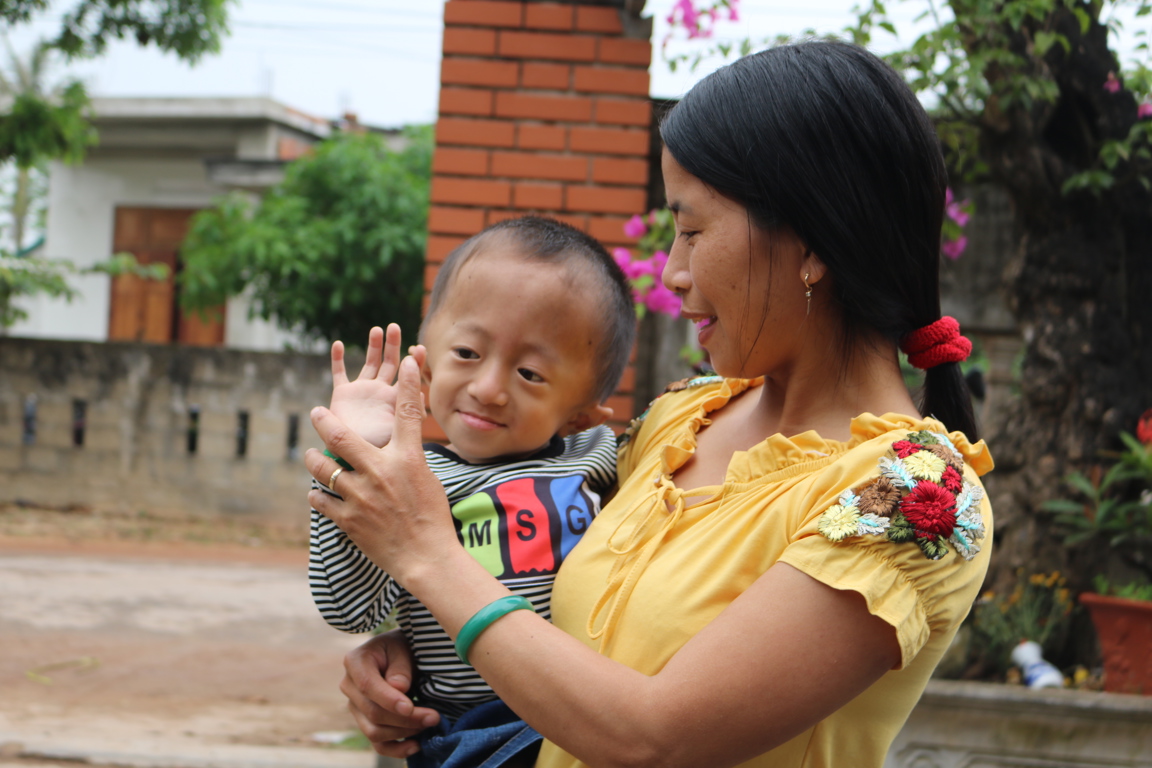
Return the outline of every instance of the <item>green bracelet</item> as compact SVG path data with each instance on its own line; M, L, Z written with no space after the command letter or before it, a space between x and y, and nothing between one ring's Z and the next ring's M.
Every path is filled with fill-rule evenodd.
M352 465L342 458L336 455L326 448L323 452L324 455L332 459L341 467L347 471L354 471Z
M458 656L464 663L469 664L468 655L471 646L480 634L499 618L517 610L535 610L531 603L523 596L511 595L496 600L482 608L467 621L460 631L455 642L455 648Z

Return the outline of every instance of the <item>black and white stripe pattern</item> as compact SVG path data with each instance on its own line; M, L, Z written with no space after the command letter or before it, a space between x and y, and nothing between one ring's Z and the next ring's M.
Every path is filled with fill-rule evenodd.
M453 719L472 707L497 697L473 668L457 659L452 641L421 603L370 561L337 525L313 509L311 515L309 582L315 602L326 622L346 632L370 632L395 610L397 623L403 629L413 650L418 671L416 694L420 701ZM433 472L443 482L450 506L494 484L525 478L546 478L579 475L584 478L584 491L598 511L599 498L615 485L616 444L612 431L604 426L564 438L555 438L548 447L530 457L509 463L490 465L468 464L437 444L425 446L425 455ZM513 592L528 598L540 616L550 620L550 595L555 573L500 579ZM314 480L314 487L332 492Z

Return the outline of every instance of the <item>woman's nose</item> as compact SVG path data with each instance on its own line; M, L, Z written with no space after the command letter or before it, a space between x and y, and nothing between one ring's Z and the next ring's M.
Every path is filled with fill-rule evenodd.
M668 258L663 270L661 277L664 286L669 290L680 295L687 293L691 286L691 279L688 265L687 249L681 245L678 237L676 242L674 242L668 253Z

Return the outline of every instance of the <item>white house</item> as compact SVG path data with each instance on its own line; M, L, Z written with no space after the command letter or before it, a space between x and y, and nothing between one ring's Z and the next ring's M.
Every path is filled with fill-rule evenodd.
M164 262L173 273L180 268L179 249L192 214L229 190L241 189L258 193L281 180L283 165L329 134L331 124L266 98L95 98L93 105L100 141L77 166L54 163L50 171L47 227L42 255L68 260L80 267L91 266L119 252L132 252L141 263ZM242 297L229 300L221 322L204 321L178 311L175 283L94 274L72 279L81 296L70 303L41 297L21 301L30 317L9 330L10 336L85 341L130 340L277 351L298 340L269 322L248 317L248 304Z

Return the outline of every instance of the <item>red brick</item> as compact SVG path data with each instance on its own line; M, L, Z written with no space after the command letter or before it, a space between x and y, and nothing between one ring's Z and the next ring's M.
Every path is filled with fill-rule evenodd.
M609 397L604 404L613 409L613 420L620 420L626 422L631 419L634 411L634 403L632 397L625 395L616 395Z
M426 291L430 291L434 284L436 277L440 269L440 264L426 262L424 272L424 286Z
M603 63L641 66L647 69L652 61L652 45L648 40L610 37L600 38L598 60Z
M511 185L504 181L469 179L435 176L432 180L430 200L435 203L483 206L508 206L511 196Z
M439 113L443 115L450 114L460 114L487 117L492 115L493 109L493 94L491 90L443 87L440 92Z
M588 233L595 238L605 244L630 246L636 244L637 238L629 238L623 231L623 225L631 216L594 216L589 218L589 224ZM633 213L642 213L639 210Z
M649 149L649 131L591 127L572 127L570 131L570 147L572 151L602 154L629 155L646 157Z
M522 183L514 184L513 201L513 207L520 209L549 210L560 210L563 206L563 189L560 184Z
M515 124L509 121L453 118L444 117L438 120L436 126L436 145L455 145L497 147L512 147L515 143Z
M441 63L441 84L470 85L501 87L515 87L518 82L518 65L514 62L495 61L482 59L473 59L454 57L445 57Z
M489 152L482 150L461 149L448 147L437 147L434 153L432 168L434 173L450 175L466 175L487 176L489 171Z
M635 369L631 366L627 366L624 371L617 388L617 393L632 393L635 388Z
M587 218L583 216L559 213L553 210L535 212L533 215L543 215L574 227L582 231L586 231ZM521 217L527 214L522 210L489 210L487 216L489 226L508 219Z
M509 91L503 91L496 94L495 107L495 116L502 117L554 121L587 122L591 120L592 110L592 100L586 97L566 96L535 95Z
M531 179L540 179L560 181L586 181L588 177L588 159L582 156L550 155L521 152L496 152L492 154L491 176Z
M422 442L435 442L443 444L447 444L449 440L445 432L430 414L425 419L422 425Z
M651 123L651 102L646 99L609 99L603 98L596 100L594 122L601 124L612 124L648 127Z
M597 67L577 66L575 70L574 89L579 92L641 96L648 96L650 77L646 70L611 67Z
M496 46L496 34L494 30L465 28L448 26L444 28L442 54L456 54L490 56L495 54Z
M593 161L593 171L592 178L594 182L608 184L646 185L648 180L648 160L618 159L598 158Z
M562 127L527 124L520 123L517 128L517 147L524 149L561 150L566 149L567 137L567 129Z
M455 237L435 235L429 235L426 247L426 265L438 265L442 263L449 253L461 244L466 241L466 237Z
M608 213L633 214L643 211L646 200L646 190L639 188L613 188L598 186L569 186L566 191L566 210L594 213Z
M618 34L622 33L623 29L619 10L611 8L581 6L577 7L576 28L581 31L599 32L603 33Z
M549 212L547 215L552 218L567 224L581 231L587 232L587 217L580 215L566 214L562 214L555 212Z
M522 217L526 214L522 211L510 210L488 210L486 216L488 226L510 219Z
M533 59L593 62L596 56L596 38L588 36L526 32L500 31L498 38L498 54L503 57Z
M524 27L531 29L572 30L574 22L573 6L564 4L548 3L528 3L525 8Z
M463 208L436 206L432 206L429 211L428 227L430 233L449 234L456 234L470 236L484 228L484 213L482 209L476 208Z
M444 10L444 25L466 25L496 27L521 27L523 4L519 2L503 2L488 0L448 0Z
M530 88L560 90L569 90L571 83L571 65L557 64L548 64L533 62L526 62L522 65L521 86L525 88Z

